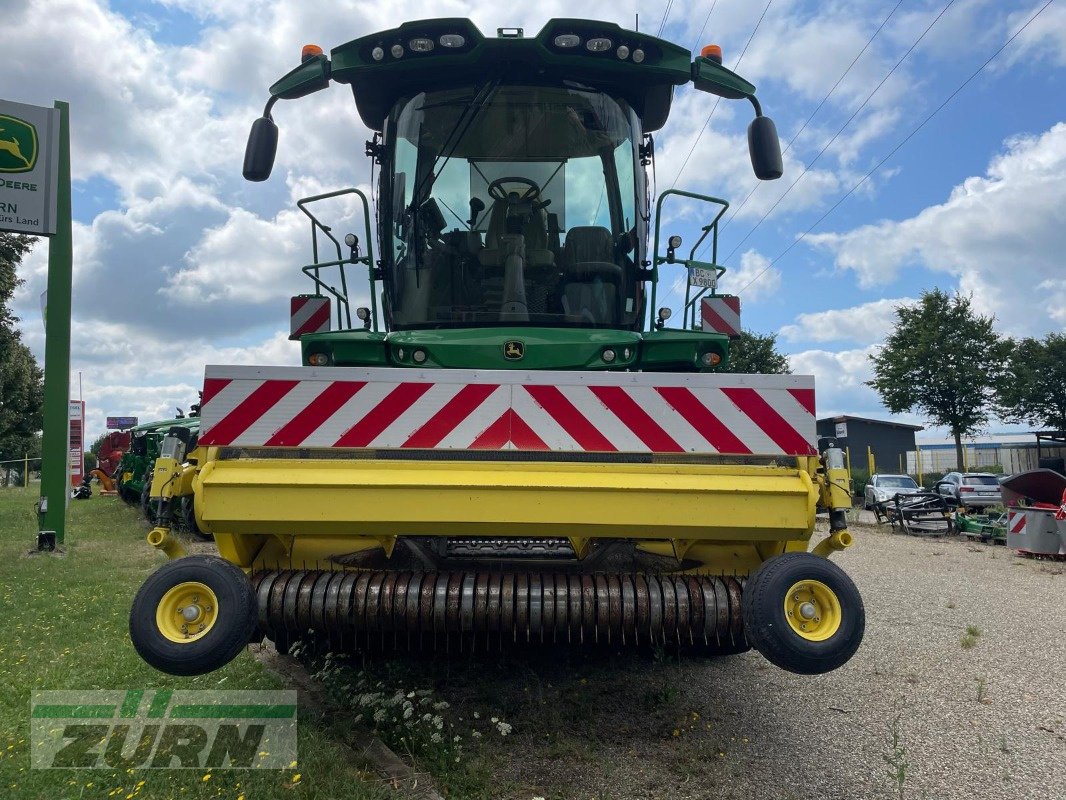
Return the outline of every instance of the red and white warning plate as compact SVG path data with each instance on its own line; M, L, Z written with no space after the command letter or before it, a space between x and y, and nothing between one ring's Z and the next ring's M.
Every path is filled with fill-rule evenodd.
M290 298L290 334L289 339L298 341L305 334L328 332L330 328L330 319L331 307L329 298L322 296L299 295Z
M208 366L205 374L200 445L258 447L464 449L586 452L816 455L814 380L812 376L508 371Z

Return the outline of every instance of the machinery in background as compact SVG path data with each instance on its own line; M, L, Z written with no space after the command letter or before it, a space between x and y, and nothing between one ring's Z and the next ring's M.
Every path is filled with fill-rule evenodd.
M169 430L175 426L188 429L193 439L200 429L199 408L195 405L188 417L182 415L175 418L142 424L130 429L130 448L124 453L114 474L118 495L129 504L139 506L147 519L152 520L152 509L149 501L152 471L156 460L159 456L161 443ZM185 517L192 519L191 509Z
M1003 480L1002 494L1007 507L1007 545L1021 554L1034 557L1058 560L1066 559L1066 476L1056 470L1042 468L1015 474Z

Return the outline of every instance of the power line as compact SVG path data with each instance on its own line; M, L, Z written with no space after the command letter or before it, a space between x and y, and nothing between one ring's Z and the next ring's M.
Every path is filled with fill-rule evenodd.
M703 40L703 35L706 30L710 18L717 4L718 0L713 0L710 8L705 18L699 34L696 38L695 43L691 49L694 51L701 46L699 45Z
M854 67L893 16L904 0L899 0L867 41L845 70L788 142L782 154L786 154L795 142ZM720 232L723 232L744 207L763 182L757 180L743 200L733 209L729 217L723 221ZM702 248L704 253L706 248Z
M752 228L737 244L723 261L728 261L761 225L827 151L856 117L916 48L937 23L954 4L955 0L949 0L945 6L882 79L859 106L806 166L792 183L776 200Z
M858 181L830 208L737 292L739 294L747 289L819 225L894 155L921 130L991 63L997 57L1055 1L1048 0L1033 15L1027 22L1023 25L996 51L972 73L935 109L927 116Z
M716 100L707 118L692 145L671 185L671 189L675 186L709 124L722 98L716 96ZM773 0L768 0L766 5L744 47L740 55L732 68L735 71L739 66L747 50L760 27Z
M670 14L674 0L668 0L668 2L662 19L656 35L657 37L661 37Z

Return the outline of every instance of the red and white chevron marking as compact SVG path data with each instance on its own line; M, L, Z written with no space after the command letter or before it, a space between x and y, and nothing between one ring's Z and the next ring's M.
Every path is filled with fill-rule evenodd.
M531 451L815 455L815 411L813 377L785 375L669 375L645 373L540 372L448 370L421 371L392 369L207 366L199 444L279 447L527 450Z
M713 297L704 297L701 302L702 328L704 332L720 333L732 336L741 336L740 300L739 296L715 296Z
M1011 534L1019 535L1024 533L1026 525L1026 515L1024 510L1012 510L1008 510L1008 529Z
M290 340L299 340L302 335L313 333L326 332L330 331L330 299L326 297L303 295L291 297L290 308Z

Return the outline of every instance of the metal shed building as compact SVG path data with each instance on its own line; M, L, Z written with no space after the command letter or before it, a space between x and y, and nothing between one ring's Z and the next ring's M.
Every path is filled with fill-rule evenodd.
M836 439L840 447L849 449L852 468L863 469L867 466L867 447L874 453L877 471L895 473L907 470L907 452L915 450L915 434L924 427L901 423L846 415L817 419L817 434L819 438L827 437Z

